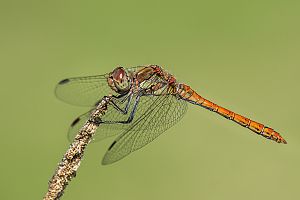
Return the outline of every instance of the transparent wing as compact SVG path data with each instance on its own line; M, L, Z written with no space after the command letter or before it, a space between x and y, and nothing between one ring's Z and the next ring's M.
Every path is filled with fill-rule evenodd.
M55 93L57 98L65 102L73 105L84 106L93 106L104 96L111 94L115 94L113 90L108 86L107 81L108 74L101 75L89 76L79 77L67 78L60 81L57 85L55 89ZM133 72L137 71L144 67L142 66L127 68L127 70Z
M107 74L102 75L90 76L83 77L68 78L61 81L57 84L55 91L57 98L63 101L73 105L86 106L94 106L102 97L110 94L114 94L110 87L108 86L107 81Z
M152 141L161 134L168 129L177 123L183 116L186 112L187 108L187 104L185 101L178 99L172 95L167 95L163 96L157 96L143 97L152 100L147 100L146 104L142 102L139 104L138 109L139 115L135 117L134 122L132 122L112 144L109 148L104 157L102 161L104 165L113 163L123 158L132 152L137 150L141 148Z
M86 106L93 106L104 96L111 94L115 94L113 90L108 86L107 81L108 74L101 75L91 76L79 77L67 78L60 81L57 85L55 89L55 93L57 98L65 102L73 105ZM138 66L125 69L129 72L134 73L145 67L146 66Z
M92 142L97 142L106 138L112 136L119 134L128 129L133 124L148 110L152 107L154 103L159 97L146 96L141 97L135 114L132 122L128 124L122 124L118 123L114 124L101 124L98 128ZM107 110L105 115L100 119L103 121L126 121L129 117L135 103L136 96L133 96L131 102L129 106L128 114L124 115L124 114L116 110L113 106L109 106ZM74 120L71 124L68 133L68 139L71 143L80 129L89 118L91 113L94 108L89 111L81 115ZM115 102L120 108L125 108L127 101L124 101L122 104L123 99L119 99L119 103ZM144 131L148 129L148 127L143 127ZM164 124L162 123L157 126L164 126ZM134 129L139 127L131 127ZM126 96L122 97L126 99Z
M93 142L99 141L104 139L108 137L114 136L123 131L119 125L121 124L101 124L96 131L95 135L92 141ZM79 130L83 127L84 123L88 120L92 111L92 110L89 111L81 115L74 120L71 124L69 128L68 134L67 136L69 141L72 142L77 134L78 134Z

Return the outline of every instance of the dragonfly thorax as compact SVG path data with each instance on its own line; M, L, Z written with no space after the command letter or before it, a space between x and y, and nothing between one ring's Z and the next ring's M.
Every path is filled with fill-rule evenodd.
M131 82L129 77L127 73L123 67L116 67L110 74L109 72L109 76L107 79L108 84L111 88L111 89L120 94L122 94L126 93L130 90Z

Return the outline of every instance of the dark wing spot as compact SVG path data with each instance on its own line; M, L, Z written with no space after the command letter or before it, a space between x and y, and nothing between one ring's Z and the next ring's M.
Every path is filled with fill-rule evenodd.
M67 83L71 80L69 79L64 79L62 80L58 83L58 84L62 85Z
M80 118L76 118L71 124L71 127L75 126L80 120Z
M110 149L115 145L117 141L114 141L110 146L108 149L108 150L112 150Z

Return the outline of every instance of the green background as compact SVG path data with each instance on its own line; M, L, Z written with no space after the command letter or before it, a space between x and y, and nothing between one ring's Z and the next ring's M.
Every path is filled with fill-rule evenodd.
M41 199L46 192L48 181L69 144L66 135L69 124L74 118L89 108L75 107L59 101L54 97L54 88L57 82L66 77L101 74L111 71L117 64L127 67L145 64L160 64L181 81L190 85L203 96L218 104L272 127L283 135L289 144L281 145L265 139L215 114L190 104L188 113L181 121L154 142L113 165L101 166L100 162L112 138L89 146L77 176L68 187L62 199L103 199L107 200L124 199L136 200L171 199L211 200L220 199L273 199L299 199L300 167L299 103L300 43L300 1L289 0L285 1L264 0L242 1L238 0L220 1L72 1L2 1L0 3L0 14L1 124L0 199Z

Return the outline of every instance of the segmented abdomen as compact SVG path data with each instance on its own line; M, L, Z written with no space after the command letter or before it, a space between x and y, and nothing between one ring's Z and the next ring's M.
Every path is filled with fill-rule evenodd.
M260 123L254 121L241 115L240 115L218 105L202 97L198 94L192 89L188 86L184 84L178 84L177 87L177 92L176 92L179 97L194 104L199 105L205 108L217 113L226 118L232 120L237 123L268 139L274 140L275 141L279 143L283 143L285 144L287 143L280 134L271 128L267 127Z

